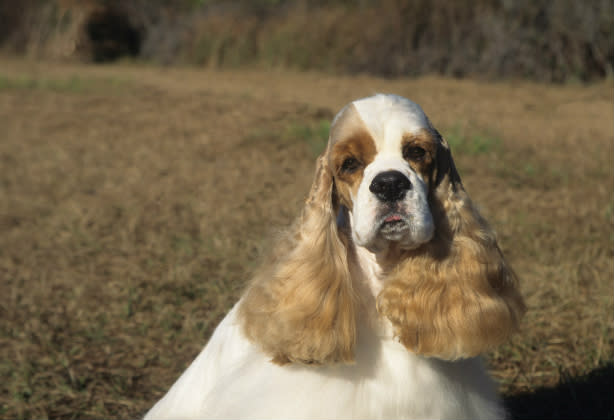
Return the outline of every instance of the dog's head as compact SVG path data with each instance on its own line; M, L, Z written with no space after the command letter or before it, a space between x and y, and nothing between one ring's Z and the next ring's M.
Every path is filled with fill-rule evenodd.
M516 288L516 277L501 255L494 233L473 205L463 187L448 146L416 103L394 95L378 95L349 103L333 120L326 150L318 159L315 178L301 218L274 253L274 258L254 280L244 299L242 310L246 334L280 363L291 361L318 363L353 360L357 313L361 310L357 292L360 274L350 266L356 264L356 247L366 248L385 264L385 278L378 279L383 286L376 300L378 313L390 321L398 338L410 350L420 354L450 359L473 356L504 341L517 326L525 307Z
M328 157L340 203L350 211L353 242L374 252L382 251L391 241L398 244L401 249L414 249L432 239L435 231L435 224L429 204L429 192L436 187L438 163L447 152L447 146L418 105L404 98L392 95L377 95L350 103L335 118L331 128Z

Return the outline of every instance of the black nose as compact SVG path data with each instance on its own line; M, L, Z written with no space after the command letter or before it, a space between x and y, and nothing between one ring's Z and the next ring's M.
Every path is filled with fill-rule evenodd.
M407 191L411 189L412 185L409 179L399 171L392 170L390 171L383 172L375 176L370 185L369 190L377 196L380 200L389 202L396 201L403 199Z

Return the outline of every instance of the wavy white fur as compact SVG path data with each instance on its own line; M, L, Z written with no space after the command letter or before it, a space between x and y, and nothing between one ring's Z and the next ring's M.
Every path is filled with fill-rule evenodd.
M216 329L207 346L162 399L147 414L146 419L312 419L411 419L497 419L505 416L496 394L494 385L486 373L481 360L474 358L453 362L418 356L409 352L389 335L380 336L374 331L364 331L358 340L355 365L314 366L304 365L276 365L241 333L234 308Z

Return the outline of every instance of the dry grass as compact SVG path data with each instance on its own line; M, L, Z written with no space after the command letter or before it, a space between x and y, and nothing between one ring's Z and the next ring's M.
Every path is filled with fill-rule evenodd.
M567 414L612 411L611 392L593 388L587 401L580 398L580 386L614 360L613 310L614 203L612 82L589 86L552 87L521 83L490 84L434 78L392 81L366 77L334 77L314 73L170 70L126 65L90 67L2 60L0 76L0 371L0 418L124 418L140 416L170 385L200 350L215 326L235 300L273 230L289 223L297 212L311 180L315 154L322 145L327 120L347 101L378 91L399 93L419 102L451 143L466 188L498 231L501 244L521 278L529 309L521 334L489 356L492 370L519 416L537 404L551 404L569 395L560 392L548 400L542 387L566 387L577 400ZM560 408L550 407L539 413L561 415ZM611 388L611 367L602 382Z

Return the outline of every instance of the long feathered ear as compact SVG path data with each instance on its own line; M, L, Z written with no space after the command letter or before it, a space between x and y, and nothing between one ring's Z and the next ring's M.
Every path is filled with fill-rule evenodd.
M270 355L275 363L282 364L293 362L318 364L340 362L350 363L354 360L355 328L355 300L350 281L346 233L337 227L336 216L338 205L334 187L333 176L328 164L328 152L318 158L315 178L301 217L288 234L279 241L270 258L256 275L241 301L239 311L244 333Z
M400 341L412 352L447 359L455 359L475 356L505 341L517 328L520 320L525 311L525 306L517 288L517 278L505 261L496 241L495 234L474 206L464 189L454 164L447 142L435 132L438 145L436 165L431 181L430 204L436 226L434 238L419 249L407 252L403 262L392 272L377 300L378 310L390 320Z

